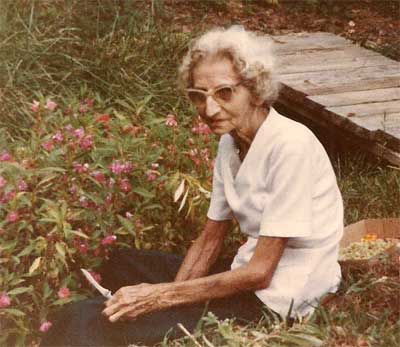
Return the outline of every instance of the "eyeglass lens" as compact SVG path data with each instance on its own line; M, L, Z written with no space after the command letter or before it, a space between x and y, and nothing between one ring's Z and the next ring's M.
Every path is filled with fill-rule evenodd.
M233 92L233 90L230 86L226 86L218 89L214 91L213 96L217 101L220 101L227 102L231 100ZM207 95L205 92L192 90L188 92L188 96L192 103L196 104L197 105L202 105L206 103Z

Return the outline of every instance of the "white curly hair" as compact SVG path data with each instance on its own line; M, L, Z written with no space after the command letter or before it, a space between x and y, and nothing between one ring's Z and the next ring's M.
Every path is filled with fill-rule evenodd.
M181 65L179 68L179 87L183 90L193 87L192 72L195 66L206 56L219 56L229 58L232 62L234 68L245 86L248 87L252 94L266 106L271 106L279 94L279 84L275 75L274 63L275 59L272 53L272 41L267 35L259 35L253 32L246 31L242 26L235 25L227 29L220 28L216 28L207 32L198 38L192 41L188 52L184 57Z

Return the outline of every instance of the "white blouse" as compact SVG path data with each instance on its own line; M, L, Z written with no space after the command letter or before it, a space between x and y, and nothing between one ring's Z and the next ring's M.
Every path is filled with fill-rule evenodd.
M323 294L337 290L341 277L340 267L338 263L338 247L343 231L343 203L334 172L324 148L311 131L301 124L281 115L271 108L268 116L259 129L243 162L240 161L233 138L228 134L221 137L214 169L213 188L209 210L207 216L213 220L223 220L235 218L248 238L246 243L240 247L231 266L234 269L248 263L252 256L259 236L283 237L288 238L287 245L269 286L255 293L267 306L285 318L293 304L290 316L305 315L312 312Z

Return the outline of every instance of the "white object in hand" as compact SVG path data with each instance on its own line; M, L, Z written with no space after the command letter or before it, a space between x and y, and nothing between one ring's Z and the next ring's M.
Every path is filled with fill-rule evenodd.
M109 299L113 296L112 295L111 291L101 286L94 278L86 269L81 268L81 270L84 275L89 282L105 297Z

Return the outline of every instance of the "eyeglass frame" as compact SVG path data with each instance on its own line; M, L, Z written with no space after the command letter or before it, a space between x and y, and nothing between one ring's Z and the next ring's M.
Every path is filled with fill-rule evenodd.
M229 101L220 100L220 98L216 98L215 96L215 92L221 89L226 88L231 88L233 93L234 91L235 93L235 88L240 85L243 84L243 81L239 81L238 83L232 85L230 84L224 84L214 88L208 89L210 90L205 90L194 88L189 88L185 89L187 96L191 91L196 92L197 92L204 95L206 98L204 104L205 106L207 99L207 97L210 96L219 104L225 104L229 102ZM201 105L197 105L190 100L190 97L189 100L193 104L197 106L203 106L203 104Z

